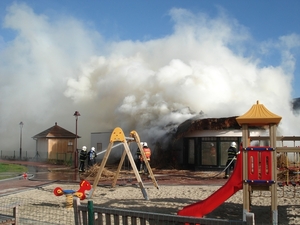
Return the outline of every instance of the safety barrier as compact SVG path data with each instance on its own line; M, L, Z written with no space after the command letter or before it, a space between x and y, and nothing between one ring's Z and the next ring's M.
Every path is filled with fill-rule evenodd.
M254 213L247 213L247 221L239 221L216 219L200 218L180 216L176 215L155 213L120 209L109 208L99 207L94 207L92 201L88 201L88 203L81 205L78 198L74 198L73 202L74 208L74 217L75 225L94 225L99 224L104 225L116 225L121 224L126 225L130 224L135 225L154 225L169 224L180 225L178 224L187 225L203 224L208 225L255 225L254 218Z
M282 192L282 195L277 197L294 198L299 198L300 196L300 192L299 185L300 187L300 182L291 181L289 182L279 182L277 183L279 188L281 188Z
M0 210L3 209L7 208L12 211L10 212L12 213L7 213L3 214L1 211L0 216L0 225L11 224L18 224L18 220L17 213L19 204L15 203L17 204L0 206Z

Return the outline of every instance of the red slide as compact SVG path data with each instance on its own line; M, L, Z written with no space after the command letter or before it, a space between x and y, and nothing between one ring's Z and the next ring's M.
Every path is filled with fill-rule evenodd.
M190 205L186 206L177 213L177 215L186 216L199 217L201 218L211 212L218 207L224 202L238 191L242 189L243 185L242 186L242 152L240 152L241 154L238 155L236 165L234 170L232 174L226 183L220 188L210 196L204 200L199 201Z

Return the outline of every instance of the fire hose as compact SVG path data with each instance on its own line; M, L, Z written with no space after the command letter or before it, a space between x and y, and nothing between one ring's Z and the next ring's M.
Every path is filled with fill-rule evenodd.
M227 170L230 165L232 164L233 160L236 160L236 157L234 157L230 162L225 168L225 169L213 176L210 178L214 178Z

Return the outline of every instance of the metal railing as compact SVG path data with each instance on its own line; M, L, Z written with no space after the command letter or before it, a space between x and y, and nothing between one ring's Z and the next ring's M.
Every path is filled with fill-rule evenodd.
M94 206L92 201L88 201L88 203L81 205L78 199L74 198L73 202L74 210L74 217L75 225L120 225L118 224L127 225L182 225L194 225L198 224L205 225L254 225L254 214L250 213L247 216L247 221L237 221L231 220L215 219L188 217L168 214L164 214L148 212L137 211L122 209L109 208Z

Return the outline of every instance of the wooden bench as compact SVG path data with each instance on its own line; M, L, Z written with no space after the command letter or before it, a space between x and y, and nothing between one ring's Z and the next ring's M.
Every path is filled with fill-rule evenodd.
M12 204L14 205L0 206L0 208L1 212L4 210L6 212L0 214L0 225L18 225L18 219L17 215L18 209L19 204ZM11 214L5 213L10 210L9 209L13 210Z

